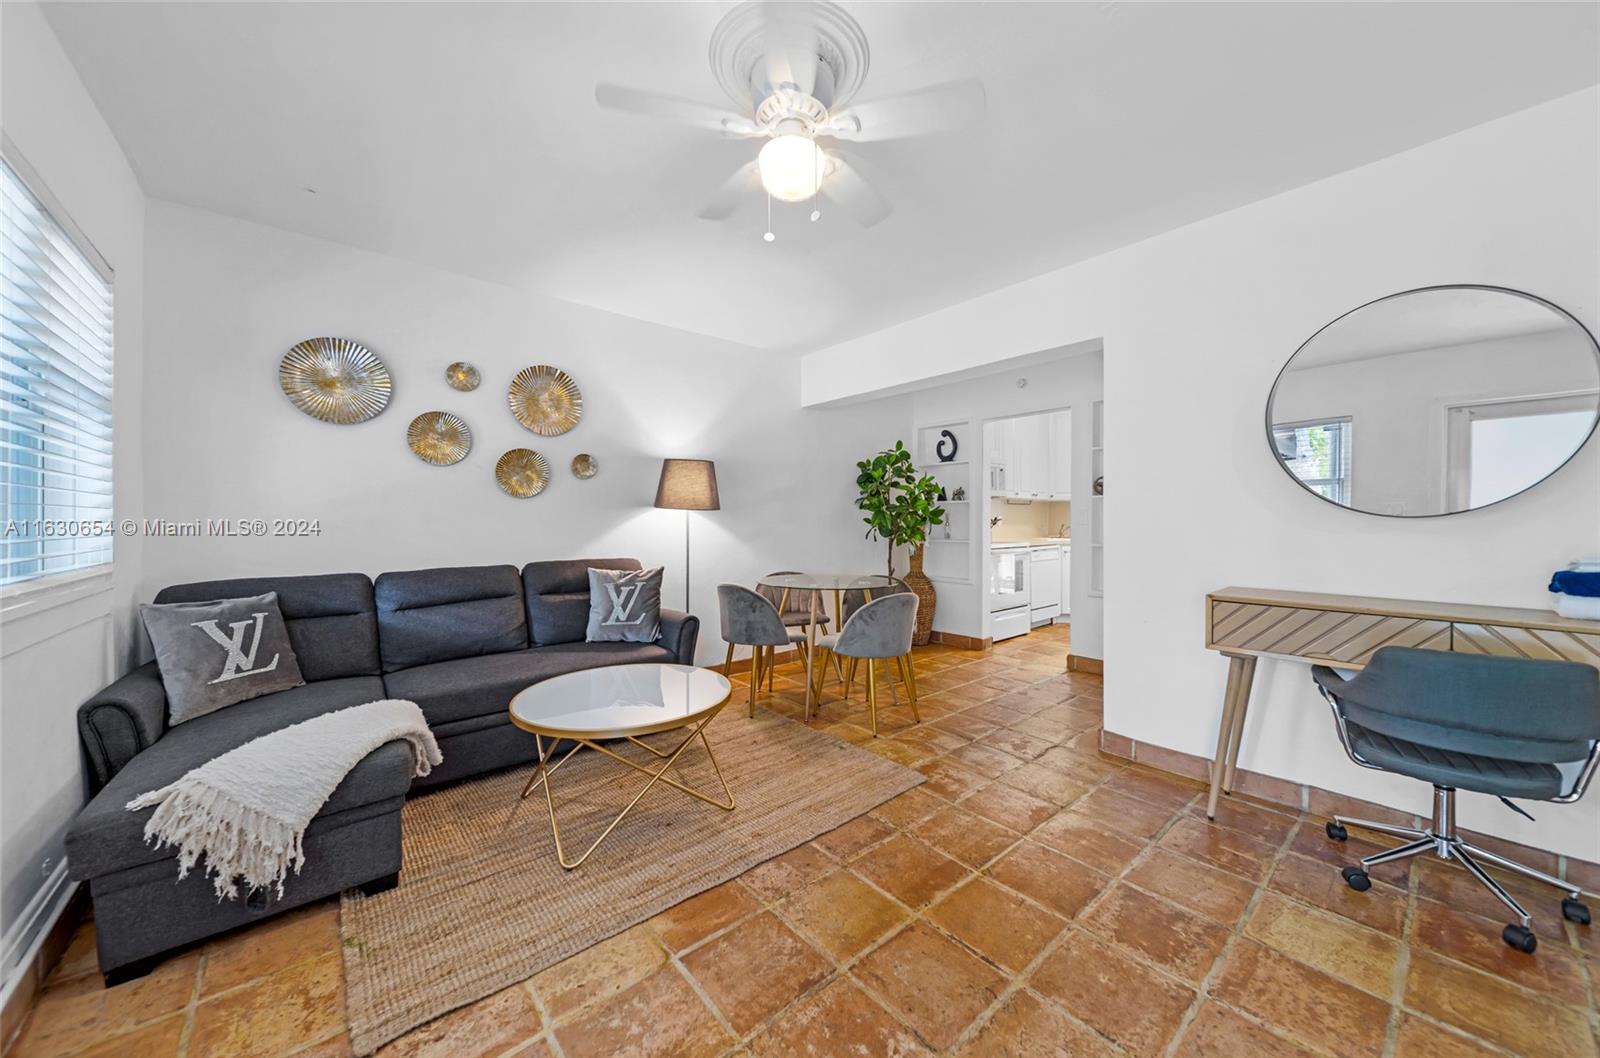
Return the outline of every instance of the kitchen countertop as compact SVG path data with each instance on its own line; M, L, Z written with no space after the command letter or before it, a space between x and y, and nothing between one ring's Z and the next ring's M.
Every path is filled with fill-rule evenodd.
M1025 538L1017 540L992 540L991 547L1023 546L1034 547L1058 545L1066 547L1071 547L1071 538Z

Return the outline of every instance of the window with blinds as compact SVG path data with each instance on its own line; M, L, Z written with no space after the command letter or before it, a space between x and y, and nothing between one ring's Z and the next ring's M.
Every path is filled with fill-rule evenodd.
M1350 506L1352 426L1350 416L1332 419L1272 425L1272 434L1279 456L1285 467L1309 489L1341 505Z
M112 420L113 294L109 271L91 250L86 252L7 161L0 160L0 586L110 564L112 557Z

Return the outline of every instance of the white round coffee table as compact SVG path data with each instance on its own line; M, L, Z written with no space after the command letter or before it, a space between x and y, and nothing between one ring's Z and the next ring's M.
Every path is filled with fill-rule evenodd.
M705 735L705 728L731 698L732 684L718 672L686 665L647 663L603 667L556 676L525 688L512 699L509 709L511 723L535 735L539 757L535 773L521 793L525 799L536 786L543 785L559 863L568 870L580 866L658 781L727 812L736 805ZM587 747L651 778L580 856L569 862L564 851L550 776L580 749ZM718 801L665 775L691 742L700 740L723 788L725 801ZM654 769L625 757L599 740L625 740L651 754L660 764ZM674 748L664 751L639 740L646 735L683 729L688 732ZM561 739L575 743L558 761L550 762Z

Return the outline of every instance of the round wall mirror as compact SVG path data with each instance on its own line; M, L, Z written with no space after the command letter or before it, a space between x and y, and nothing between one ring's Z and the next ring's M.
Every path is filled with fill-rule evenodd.
M1283 368L1269 396L1266 422L1270 449L1287 474L1312 493L1346 508L1379 515L1417 517L1455 513L1485 507L1533 487L1569 461L1591 436L1600 417L1600 350L1588 329L1561 308L1529 294L1487 286L1439 286L1394 294L1354 309L1312 334Z

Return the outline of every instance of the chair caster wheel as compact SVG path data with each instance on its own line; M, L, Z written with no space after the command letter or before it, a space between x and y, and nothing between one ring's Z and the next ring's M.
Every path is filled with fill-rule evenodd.
M1352 890L1359 892L1367 891L1371 886L1370 878L1366 871L1360 867L1344 867L1341 872L1343 878Z
M1537 938L1530 930L1522 926L1513 924L1505 927L1502 933L1502 938L1508 946L1525 953L1533 953L1537 946Z
M1334 822L1330 822L1326 824L1325 830L1328 838L1333 840L1342 842L1348 840L1348 833L1345 827L1341 824Z
M1589 907L1578 899L1569 897L1562 900L1562 911L1564 918L1575 923L1586 926L1591 923L1591 915Z

